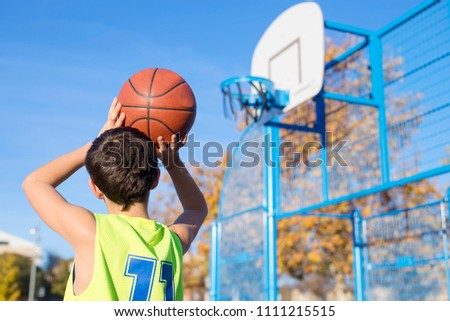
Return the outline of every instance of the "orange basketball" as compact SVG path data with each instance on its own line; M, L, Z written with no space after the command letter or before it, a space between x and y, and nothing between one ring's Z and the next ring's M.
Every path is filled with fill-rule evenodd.
M122 110L126 115L124 126L130 126L138 129L148 136L152 141L157 142L157 137L162 136L165 142L170 142L172 134L176 134L178 139L187 134L192 127L196 116L196 104L195 97L191 88L187 82L175 72L166 69L158 68L149 68L141 71L135 74L127 80L121 89L118 96L118 100L122 105Z

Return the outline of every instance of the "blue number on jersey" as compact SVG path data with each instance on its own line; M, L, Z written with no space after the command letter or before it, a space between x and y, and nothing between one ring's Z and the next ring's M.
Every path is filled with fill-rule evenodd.
M175 300L174 295L174 290L173 271L173 267L171 262L163 261L161 263L161 271L159 283L165 283L165 301L173 301Z
M129 300L134 301L148 301L150 300L157 263L157 259L146 257L133 255L128 255L124 276L133 278L133 282ZM159 282L164 284L165 301L174 301L174 292L173 269L172 263L166 261L162 261Z

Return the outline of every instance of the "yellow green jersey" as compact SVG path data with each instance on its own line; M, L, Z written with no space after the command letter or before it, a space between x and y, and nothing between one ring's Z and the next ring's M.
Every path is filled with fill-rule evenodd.
M178 236L166 226L149 219L131 217L123 215L108 215L94 214L96 222L95 257L93 275L90 283L85 291L78 295L74 295L73 289L74 269L72 269L67 285L64 300L100 301L144 301L153 300L164 301L183 300L182 267L182 248Z

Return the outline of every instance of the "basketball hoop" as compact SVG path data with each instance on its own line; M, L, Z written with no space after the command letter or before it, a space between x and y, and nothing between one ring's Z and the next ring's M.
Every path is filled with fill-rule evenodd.
M250 76L244 76L240 77L233 77L226 80L221 83L221 88L223 95L223 102L225 117L229 119L229 116L236 118L238 111L244 111L247 126L250 121L257 123L265 123L277 114L281 113L282 109L288 104L289 99L289 95L287 91L279 90L275 90L274 83L270 80L266 78Z

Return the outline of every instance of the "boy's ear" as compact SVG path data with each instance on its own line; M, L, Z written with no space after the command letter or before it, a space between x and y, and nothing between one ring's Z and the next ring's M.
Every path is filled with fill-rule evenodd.
M100 190L93 182L91 178L88 181L90 187L95 196L100 199L104 199L104 195Z
M159 182L160 174L160 169L158 168L156 168L155 177L154 181L151 187L151 190L155 189L157 186Z

